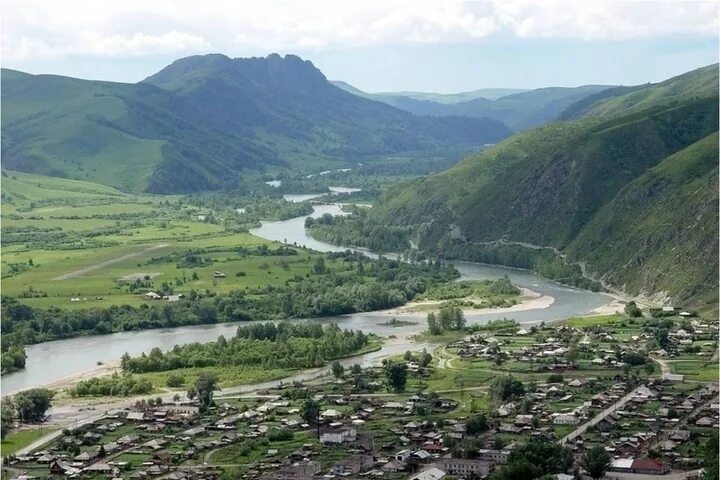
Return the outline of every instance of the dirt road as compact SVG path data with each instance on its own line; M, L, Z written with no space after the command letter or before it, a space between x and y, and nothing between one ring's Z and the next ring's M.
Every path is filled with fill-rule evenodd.
M169 246L169 244L160 244L151 246L137 252L131 253L112 259L82 268L53 278L53 280L65 280L78 277L99 269L131 259L152 251L164 248Z

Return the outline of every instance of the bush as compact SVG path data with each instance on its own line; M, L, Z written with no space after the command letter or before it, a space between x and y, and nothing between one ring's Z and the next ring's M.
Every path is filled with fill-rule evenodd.
M168 376L166 383L167 386L171 388L177 388L182 387L185 383L185 378L178 374L173 373Z

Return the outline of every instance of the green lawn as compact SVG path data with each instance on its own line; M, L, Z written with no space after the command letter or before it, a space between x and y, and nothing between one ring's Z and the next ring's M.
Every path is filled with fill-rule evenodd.
M0 451L3 457L14 453L20 449L29 445L43 436L57 430L57 428L45 427L40 427L38 428L34 428L11 432L0 444Z
M626 317L622 315L611 314L613 315L603 315L583 317L573 317L565 321L570 326L578 328L596 325L605 325L617 323Z

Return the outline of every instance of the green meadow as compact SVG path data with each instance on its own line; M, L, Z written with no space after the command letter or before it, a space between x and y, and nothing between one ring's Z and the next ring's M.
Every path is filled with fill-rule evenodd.
M35 307L83 308L123 304L138 305L146 302L140 293L128 293L126 283L137 278L150 282L149 290L164 283L183 285L176 292L211 290L218 293L266 285L278 285L297 275L305 276L312 269L311 254L301 250L298 255L258 255L256 249L271 243L234 228L235 212L230 210L212 211L183 202L181 197L126 194L112 188L88 182L14 172L2 172L2 213L3 252L1 266L4 295L19 297L22 302ZM191 251L202 251L203 263L199 265L183 265L183 255ZM212 216L213 224L203 220L204 216ZM224 274L220 279L216 272Z

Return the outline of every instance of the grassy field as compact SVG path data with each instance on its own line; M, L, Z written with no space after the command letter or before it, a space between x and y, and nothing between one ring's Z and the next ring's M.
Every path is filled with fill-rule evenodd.
M271 243L247 233L236 232L231 226L237 214L231 211L214 212L179 202L181 197L125 194L109 187L86 182L6 171L3 180L2 221L3 225L3 253L1 266L4 294L21 298L22 302L37 307L83 308L123 304L138 305L143 303L142 295L128 292L120 283L127 278L150 276L151 289L165 283L183 286L178 291L209 289L219 293L250 287L281 284L296 275L305 276L311 269L311 256L302 250L299 255L271 256L254 255L251 250ZM205 262L201 265L186 266L178 259L191 250L203 249ZM203 220L211 214L215 220L213 224ZM216 279L216 270L226 275ZM252 253L242 252L241 248L250 249Z
M29 445L34 441L56 430L55 428L44 428L33 428L16 431L9 434L0 444L0 450L3 457L14 453L20 449Z

